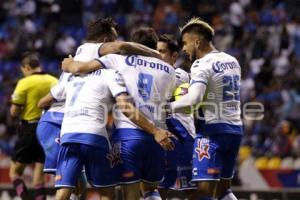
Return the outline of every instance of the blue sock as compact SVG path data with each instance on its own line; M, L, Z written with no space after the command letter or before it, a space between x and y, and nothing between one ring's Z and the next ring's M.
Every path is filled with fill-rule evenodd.
M158 191L152 191L150 192L146 192L144 195L144 200L161 200L161 197Z

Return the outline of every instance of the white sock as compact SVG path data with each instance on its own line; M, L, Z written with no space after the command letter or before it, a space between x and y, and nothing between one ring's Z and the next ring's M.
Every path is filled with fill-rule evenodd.
M144 195L144 200L162 200L160 195L158 191L154 191L152 192L146 192Z
M235 195L231 192L227 194L222 198L219 200L238 200Z

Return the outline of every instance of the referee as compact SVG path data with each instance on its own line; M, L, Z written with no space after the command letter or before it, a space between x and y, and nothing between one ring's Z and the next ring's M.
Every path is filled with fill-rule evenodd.
M27 164L35 163L33 174L33 184L35 188L35 199L46 199L43 170L44 157L44 153L36 137L36 128L42 111L37 105L39 100L49 92L51 87L57 82L57 78L42 72L38 56L34 53L27 52L22 56L21 63L21 71L25 77L19 80L12 96L11 100L12 104L10 110L11 116L20 118L20 122L18 136L12 157L9 174L17 194L22 200L29 199L29 195L22 177L25 168Z

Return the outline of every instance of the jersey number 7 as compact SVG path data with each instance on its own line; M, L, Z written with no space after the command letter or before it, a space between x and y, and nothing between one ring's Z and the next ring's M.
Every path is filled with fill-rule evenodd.
M85 82L75 82L73 85L74 88L75 86L75 90L71 99L69 106L73 106L78 96L78 95L82 88Z

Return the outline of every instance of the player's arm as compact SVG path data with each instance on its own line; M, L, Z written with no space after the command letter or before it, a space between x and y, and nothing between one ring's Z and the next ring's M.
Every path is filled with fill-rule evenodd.
M103 43L99 49L99 55L101 55L101 56L114 53L115 54L120 54L129 55L133 54L151 57L155 57L161 59L161 57L158 51L152 49L145 46L144 45L133 42L115 41L117 42L111 42Z
M99 61L95 60L93 60L86 62L75 61L71 55L70 54L68 58L64 58L61 65L64 72L68 72L74 74L86 74L101 68L103 67L102 65Z
M104 56L104 55L117 53L124 54L134 54L152 57L161 58L160 53L155 50L149 48L143 45L137 43L131 42L124 42L118 41L116 42L110 42L102 44L99 49L99 55ZM73 59L71 55L68 56L70 57L64 59L62 63L62 69L64 72L68 72L74 74L85 74L101 68L104 67L101 62L94 60L88 62L84 62L76 61Z
M171 112L177 112L186 113L187 110L191 111L196 106L200 103L202 102L211 72L210 71L211 67L205 63L200 62L202 61L197 60L192 64L191 69L191 77L190 85L188 91L188 93L180 98L180 99L169 104L169 108Z
M10 108L10 114L13 118L17 117L21 114L22 110L23 107L19 105L12 104Z
M175 113L177 112L186 113L187 110L192 110L192 107L198 105L202 100L205 93L206 88L206 84L202 83L195 83L190 86L186 95L184 95L178 100L170 103L169 106L170 112L174 112Z
M42 109L44 109L51 106L52 103L54 99L52 95L50 94L52 93L48 93L48 94L40 99L38 103L38 107Z
M141 128L152 135L155 139L164 149L168 150L172 150L174 149L174 145L171 140L170 138L172 135L169 131L158 128L153 124L136 108L134 106L129 99L129 97L126 93L122 93L116 97L117 106L122 112L125 115L134 123Z
M56 101L64 101L65 99L65 85L67 80L69 76L64 73L63 72L60 76L59 80L56 85L53 86L48 94L40 99L38 103L38 107L42 109L44 109L50 107L53 102Z

